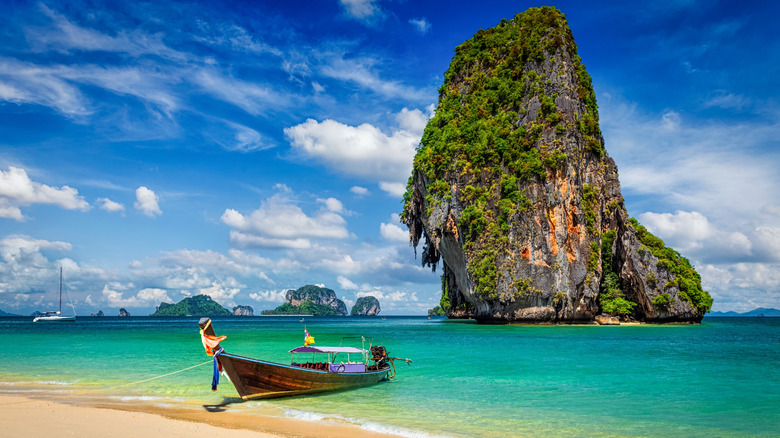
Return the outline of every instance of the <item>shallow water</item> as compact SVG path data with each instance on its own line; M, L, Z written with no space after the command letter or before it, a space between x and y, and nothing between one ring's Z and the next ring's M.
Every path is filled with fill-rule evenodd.
M374 344L384 345L392 355L414 359L412 366L398 362L398 375L394 381L346 392L307 397L228 404L227 409L264 415L289 416L311 421L340 417L367 429L407 436L501 437L508 436L777 436L780 432L780 318L706 318L702 325L576 326L486 326L467 321L406 317L368 318L342 317L334 318L306 318L305 324L318 345L337 345L342 336L361 335L374 337ZM0 359L0 391L84 397L106 397L117 403L152 403L161 407L186 407L197 409L236 400L237 393L224 377L216 393L210 392L211 368L209 364L153 380L146 380L209 361L199 340L197 318L79 318L75 323L33 324L30 318L0 318L0 328L11 342ZM286 363L291 359L288 350L303 343L303 325L298 318L278 317L217 318L214 323L217 334L229 336L222 344L231 353Z

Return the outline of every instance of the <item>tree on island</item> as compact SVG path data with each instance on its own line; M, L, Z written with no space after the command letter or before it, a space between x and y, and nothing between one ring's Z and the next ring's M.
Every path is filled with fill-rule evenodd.
M286 292L285 303L275 309L262 311L262 315L283 315L302 314L323 316L340 315L347 315L347 308L343 301L339 300L333 290L315 285L307 285L295 290L290 289Z
M353 316L374 316L380 313L381 310L379 302L375 297L371 296L359 297L356 303L351 310L350 314Z
M206 295L197 295L197 296L185 298L176 304L162 303L157 307L155 312L149 316L229 316L233 313L212 300L210 296Z

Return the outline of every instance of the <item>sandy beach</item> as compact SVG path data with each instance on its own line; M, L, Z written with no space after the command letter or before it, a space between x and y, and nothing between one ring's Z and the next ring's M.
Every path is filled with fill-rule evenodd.
M107 437L126 438L161 436L172 438L206 436L215 438L328 437L360 437L379 438L392 436L367 431L348 424L331 424L273 417L264 417L231 412L213 412L182 409L162 409L144 405L110 404L79 405L17 395L0 395L0 422L3 436L17 437L72 436L91 438Z

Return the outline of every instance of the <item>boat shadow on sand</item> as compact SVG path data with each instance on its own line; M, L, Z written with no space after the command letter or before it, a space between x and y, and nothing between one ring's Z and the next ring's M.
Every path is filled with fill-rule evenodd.
M240 404L244 402L240 397L223 397L222 403L216 404L206 404L202 405L205 410L209 412L223 412L227 410L227 407L233 404Z

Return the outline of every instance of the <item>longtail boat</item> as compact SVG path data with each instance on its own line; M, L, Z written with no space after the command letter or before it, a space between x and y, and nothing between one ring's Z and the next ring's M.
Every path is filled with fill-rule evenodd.
M359 337L363 342L369 342L369 349L342 346L330 347L306 345L289 350L292 356L290 365L240 356L226 352L219 343L226 338L216 336L210 318L202 318L199 322L202 341L207 353L214 357L214 377L211 390L215 390L219 380L219 372L224 370L230 380L243 400L285 397L351 389L372 385L393 378L395 374L394 360L400 360L412 363L409 359L390 357L383 346L370 346L371 338ZM312 361L296 362L296 354L311 354ZM317 354L324 356L322 361L314 360ZM354 356L359 356L360 360L353 360Z

